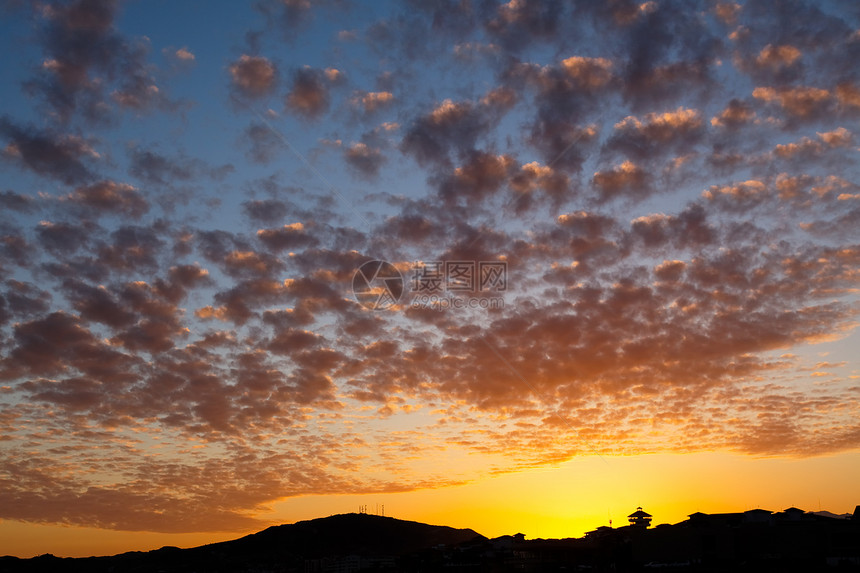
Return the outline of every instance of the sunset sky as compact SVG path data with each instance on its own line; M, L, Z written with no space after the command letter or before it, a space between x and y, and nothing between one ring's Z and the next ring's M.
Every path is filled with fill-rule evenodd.
M621 525L640 504L660 523L682 521L688 513L798 508L846 513L860 502L860 220L860 4L850 0L825 2L422 0L379 2L339 0L5 2L0 3L0 174L0 555L92 555L231 539L273 525L358 510L359 505L399 518L474 529L486 536L571 537L605 524ZM403 276L361 283L356 270L375 259Z

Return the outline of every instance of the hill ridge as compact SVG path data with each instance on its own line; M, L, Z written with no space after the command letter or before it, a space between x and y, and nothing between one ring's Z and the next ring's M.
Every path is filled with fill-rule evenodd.
M694 513L681 523L650 526L643 522L617 527L600 527L581 538L526 540L521 533L489 539L472 530L359 513L339 514L270 527L233 540L184 549L168 546L148 552L130 552L112 556L83 558L58 558L48 554L33 559L0 558L0 570L11 573L24 572L95 573L194 572L314 572L391 571L410 572L446 570L471 571L556 571L584 568L593 571L637 571L658 566L680 571L807 571L827 569L860 572L860 505L853 514L836 516L790 508L779 513L761 509L732 513Z

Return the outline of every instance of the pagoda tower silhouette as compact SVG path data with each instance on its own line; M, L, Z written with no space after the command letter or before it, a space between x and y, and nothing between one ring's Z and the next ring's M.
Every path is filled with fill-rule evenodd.
M628 519L630 523L630 526L637 527L646 528L650 526L652 520L652 516L643 510L641 506L636 509L636 511L628 516Z

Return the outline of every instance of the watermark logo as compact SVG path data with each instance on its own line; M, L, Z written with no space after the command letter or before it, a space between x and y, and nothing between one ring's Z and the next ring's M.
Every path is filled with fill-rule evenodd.
M500 296L493 297L483 296L478 297L474 296L467 297L460 295L444 294L436 294L428 295L426 294L414 296L410 303L411 308L417 309L419 308L439 311L453 309L485 309L498 310L504 308L504 298Z
M489 291L502 292L507 290L507 261L471 261L459 260L457 261L432 261L413 264L412 289L417 295L430 295L445 292L462 292Z
M396 304L401 298L404 288L404 280L398 269L393 265L385 261L373 260L362 264L357 270L353 277L352 286L355 298L363 306L372 310L379 310L386 309Z
M425 308L437 310L454 309L499 309L504 307L503 293L507 290L507 261L478 261L456 260L452 261L426 261L413 263L410 283L412 298L408 305L414 308ZM395 266L388 262L376 260L365 263L357 270L353 278L353 292L357 301L367 308L375 310L386 309L398 303L405 290L403 277ZM496 296L489 295L498 292Z

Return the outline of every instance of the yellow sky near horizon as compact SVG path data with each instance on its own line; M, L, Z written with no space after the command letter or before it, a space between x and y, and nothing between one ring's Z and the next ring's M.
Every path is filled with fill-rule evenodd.
M577 537L601 525L626 526L626 516L640 505L654 516L653 525L682 522L688 514L698 511L707 513L738 512L756 508L780 511L793 506L809 511L826 510L836 514L851 513L860 501L860 451L800 459L764 458L715 452L688 454L652 454L629 456L586 456L554 466L488 477L465 485L390 494L300 496L275 502L268 513L254 516L278 525L357 511L363 504L371 514L384 510L387 517L469 529L491 538L521 532L529 539ZM255 531L187 533L178 534L118 531L74 526L44 525L5 520L0 521L0 555L13 555L24 558L46 553L64 557L80 557L157 549L165 545L189 547L234 539Z

